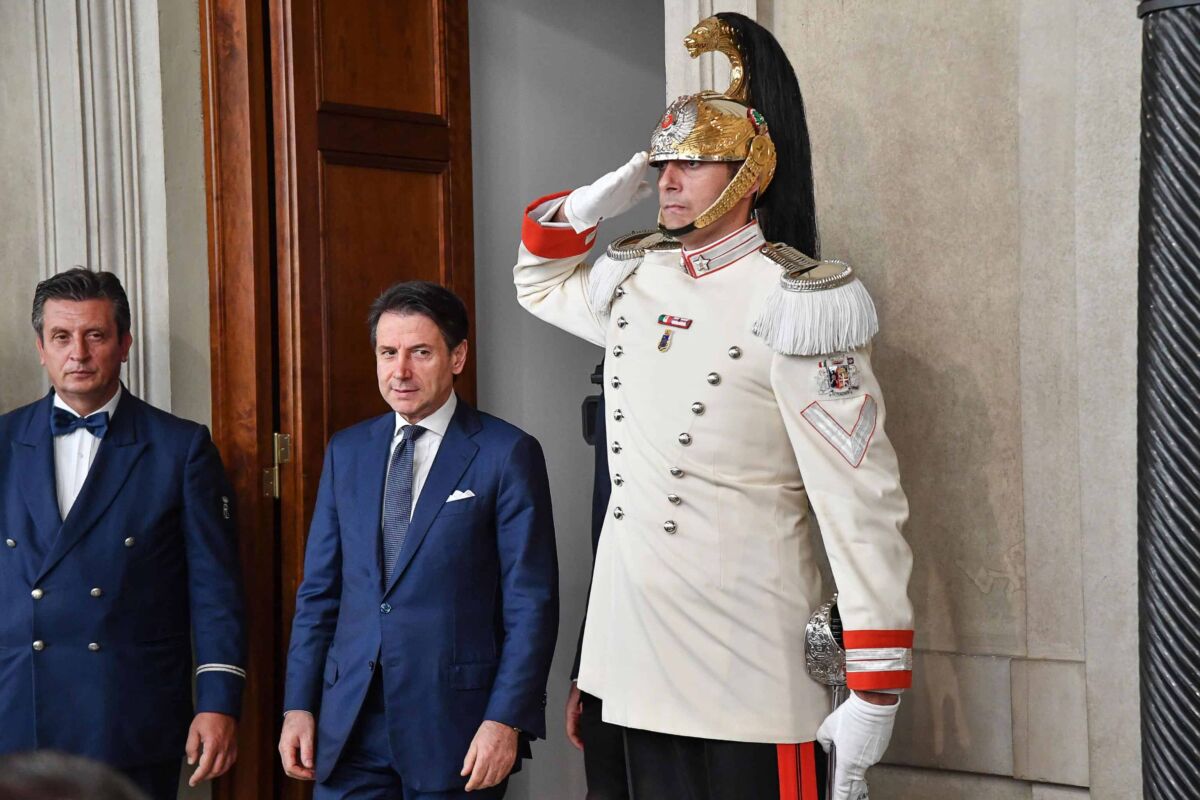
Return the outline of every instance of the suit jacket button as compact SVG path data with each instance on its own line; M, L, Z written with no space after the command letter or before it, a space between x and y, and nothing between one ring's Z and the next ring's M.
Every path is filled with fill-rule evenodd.
M40 600L44 595L44 591L40 588L36 588L31 591L31 597L35 600Z
M375 662L371 659L368 663L368 667L369 671L373 671L375 668Z
M392 608L389 604L385 602L380 605L380 613L387 614L391 612Z
M135 543L135 539L133 537L129 537L124 540L124 546L128 548L129 547L133 547Z
M45 645L44 641L40 640L35 640L32 644L33 649L39 652L45 649Z
M88 644L88 650L92 652L98 652L101 648L100 643L93 642Z
M89 592L90 596L96 598L101 597L103 593L102 589L98 587L94 587Z
M11 538L7 538L4 543L10 548L15 548L17 543Z

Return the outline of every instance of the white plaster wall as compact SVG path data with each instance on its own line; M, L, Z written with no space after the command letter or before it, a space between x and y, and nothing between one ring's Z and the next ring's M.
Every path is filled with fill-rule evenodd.
M591 567L590 520L592 457L580 434L580 402L596 389L587 380L602 351L535 319L517 305L511 276L525 204L543 195L589 182L624 163L634 152L645 147L664 106L663 18L660 9L637 0L590 3L583 0L489 0L470 3L475 243L479 399L481 407L529 431L542 442L549 466L557 529L562 601L558 646L549 685L548 740L534 744L534 758L510 784L508 798L550 800L584 797L582 755L567 743L563 730L563 710ZM601 227L600 242L634 229L653 226L656 206L650 202Z
M30 320L30 299L41 274L41 207L37 201L42 195L41 142L39 135L38 68L35 41L35 18L32 6L22 0L0 0L0 129L0 247L0 280L5 288L0 294L0 413L36 399L44 390L43 374L37 360Z

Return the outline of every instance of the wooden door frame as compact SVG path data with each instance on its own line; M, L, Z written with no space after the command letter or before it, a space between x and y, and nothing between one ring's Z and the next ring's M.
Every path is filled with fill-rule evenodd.
M220 800L250 797L275 797L278 684L280 648L275 600L276 506L262 491L262 471L273 463L274 403L273 309L270 256L271 237L268 132L263 5L261 0L199 0L208 244L213 437L223 457L235 491L240 554L246 579L249 643L246 691L239 734L239 760L232 774L215 782L214 797Z

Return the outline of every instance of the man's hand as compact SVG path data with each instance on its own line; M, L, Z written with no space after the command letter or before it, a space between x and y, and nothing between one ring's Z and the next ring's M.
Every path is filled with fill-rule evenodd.
M571 192L555 216L553 221L568 221L578 234L597 225L601 219L609 219L622 213L653 192L653 186L643 179L648 167L648 152L637 152L624 166L601 177L592 184L578 188Z
M881 758L891 737L896 712L899 706L899 699L889 704L880 704L881 698L873 696L869 701L853 691L847 700L830 714L818 729L817 740L828 753L832 744L836 749L833 796L827 800L855 800L866 793L866 770Z
M315 718L311 712L300 710L288 711L285 715L278 749L285 774L292 778L309 781L315 779L314 762Z
M567 738L581 752L584 748L584 743L581 735L580 722L582 711L581 693L576 682L572 681L566 704L565 715L565 725Z
M221 776L233 766L237 759L237 719L225 714L212 712L202 712L195 715L189 730L185 749L188 765L198 765L189 779L189 786L196 787L200 782Z
M460 776L471 776L465 787L466 791L488 788L497 785L509 775L516 761L518 732L511 727L495 721L484 720L473 739L465 758Z

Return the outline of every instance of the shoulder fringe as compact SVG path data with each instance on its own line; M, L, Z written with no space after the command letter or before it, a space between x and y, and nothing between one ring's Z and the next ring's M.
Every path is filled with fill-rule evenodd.
M775 351L785 355L815 356L864 347L879 331L877 310L865 286L851 275L849 266L841 265L838 274L826 278L807 279L785 272L766 300L753 328L753 333L761 338Z
M588 275L587 298L589 306L598 317L608 317L616 289L629 277L640 264L640 258L617 261L607 257L600 257L594 264Z

